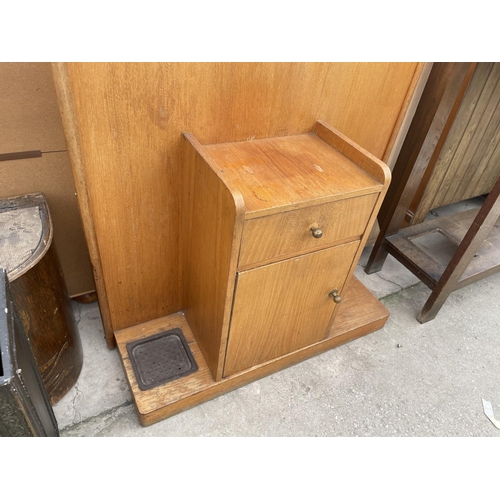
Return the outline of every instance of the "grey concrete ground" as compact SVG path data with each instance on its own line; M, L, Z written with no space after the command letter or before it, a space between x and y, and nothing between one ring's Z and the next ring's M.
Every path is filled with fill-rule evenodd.
M390 310L391 316L383 329L289 368L149 427L144 428L139 425L117 351L109 351L105 344L97 305L74 305L84 349L84 366L77 384L54 408L62 436L468 436L500 436L500 431L484 416L481 398L491 401L496 417L500 420L500 273L452 293L435 320L421 326L415 318L429 295L429 289L390 256L381 273L369 276L363 271L370 249L366 249L355 274Z

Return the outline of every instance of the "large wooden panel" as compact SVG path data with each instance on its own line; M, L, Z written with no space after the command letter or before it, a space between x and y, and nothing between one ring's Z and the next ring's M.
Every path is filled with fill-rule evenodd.
M492 187L500 173L500 63L479 63L435 166L421 201L416 209L412 224L420 224L431 209L488 193Z
M359 245L359 241L349 243L299 257L238 273L224 373L225 377L317 342L324 338L336 304L329 295L333 289L341 290L355 253Z
M172 313L182 308L178 241L181 182L180 161L181 132L190 132L205 144L298 134L311 131L316 119L325 120L379 158L388 156L416 77L422 66L416 63L166 63L143 64L70 63L55 66L56 83L72 160L92 258L98 276L97 283L108 342L113 345L112 331Z

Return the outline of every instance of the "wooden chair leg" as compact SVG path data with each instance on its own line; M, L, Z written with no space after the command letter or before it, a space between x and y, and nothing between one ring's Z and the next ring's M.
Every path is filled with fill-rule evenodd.
M448 297L457 287L458 282L472 259L496 222L500 215L500 177L499 177L468 231L456 251L417 318L420 323L424 323L434 319Z
M385 247L385 240L387 233L380 231L371 253L367 264L365 268L365 274L372 274L381 270L385 262L388 255L388 251Z

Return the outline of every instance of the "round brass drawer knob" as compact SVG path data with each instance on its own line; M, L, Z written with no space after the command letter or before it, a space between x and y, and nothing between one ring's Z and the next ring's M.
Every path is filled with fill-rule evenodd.
M329 297L333 298L334 302L337 304L341 303L342 302L342 298L339 294L338 289L334 289L329 293Z
M313 227L312 229L311 227L312 236L317 239L322 237L323 235L323 231L319 228Z

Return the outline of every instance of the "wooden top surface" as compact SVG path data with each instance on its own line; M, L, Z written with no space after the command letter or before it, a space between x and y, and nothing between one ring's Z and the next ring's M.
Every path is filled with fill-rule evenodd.
M22 209L0 210L0 268L5 269L8 273L19 267L31 257L38 246L42 236L42 221L40 215L39 207L29 207Z
M8 198L0 199L0 268L6 270L9 281L13 281L37 264L48 250L52 241L52 223L45 197L42 193L37 193Z
M243 197L248 218L260 216L274 208L281 207L293 208L380 191L382 185L354 163L315 134L312 133L292 136L203 146L204 151L215 161L220 168L219 174L231 189L237 189Z

